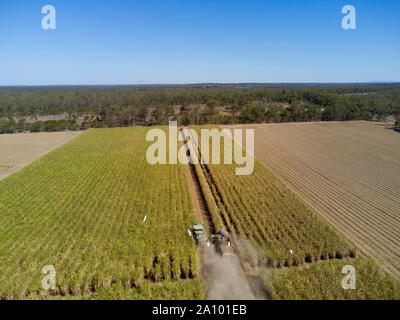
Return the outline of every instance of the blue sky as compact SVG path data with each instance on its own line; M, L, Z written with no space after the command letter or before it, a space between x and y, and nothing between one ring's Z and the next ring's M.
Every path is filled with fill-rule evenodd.
M349 82L400 81L400 0L350 0L346 1L328 0L277 0L273 1L197 0L128 1L108 0L0 0L0 85L113 84L228 82ZM344 30L341 26L341 8L348 4L354 5L357 15L357 30ZM42 7L49 4L56 8L57 30L42 30Z

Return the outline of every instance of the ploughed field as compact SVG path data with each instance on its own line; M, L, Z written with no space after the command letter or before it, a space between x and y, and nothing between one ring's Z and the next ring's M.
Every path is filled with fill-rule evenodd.
M373 258L386 270L396 277L400 279L400 134L377 123L365 122L330 122L328 123L301 123L249 125L245 128L255 128L255 156L260 161L352 242L366 255Z
M113 129L91 129L58 149L46 155L0 182L0 290L0 297L4 299L71 298L145 298L188 299L203 297L202 286L197 278L198 268L195 243L187 231L193 222L192 202L188 190L185 167L181 165L149 165L146 160L146 150L149 144L145 139L147 128L117 128ZM56 289L47 291L42 288L42 268L47 265L54 266L56 273Z

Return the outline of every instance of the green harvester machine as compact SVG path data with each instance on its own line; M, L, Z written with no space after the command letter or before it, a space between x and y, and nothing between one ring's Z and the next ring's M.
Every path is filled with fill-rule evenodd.
M193 229L192 229L194 238L194 240L195 238L197 245L199 241L204 241L205 239L204 233L204 229L203 225L199 222L195 222L193 225Z

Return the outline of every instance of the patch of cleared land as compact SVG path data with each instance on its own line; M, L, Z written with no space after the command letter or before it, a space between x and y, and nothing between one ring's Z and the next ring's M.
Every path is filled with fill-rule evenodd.
M400 279L400 134L375 123L363 122L331 122L329 123L301 123L250 125L246 127L255 129L255 156L351 241L360 248L364 254L375 259L385 269Z
M4 134L0 136L0 180L19 170L28 164L52 150L62 145L77 136L81 132L69 131L67 132L36 133Z

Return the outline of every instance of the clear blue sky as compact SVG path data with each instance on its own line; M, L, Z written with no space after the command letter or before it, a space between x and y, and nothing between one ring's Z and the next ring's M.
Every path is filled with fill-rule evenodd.
M191 83L198 82L347 82L400 81L400 0L303 0L247 1L223 0L144 0L140 1L96 0L0 0L0 85L93 84ZM357 30L344 30L341 26L341 8L348 3L356 7L357 13ZM49 3L56 8L57 29L46 31L41 28L42 13L41 8Z

